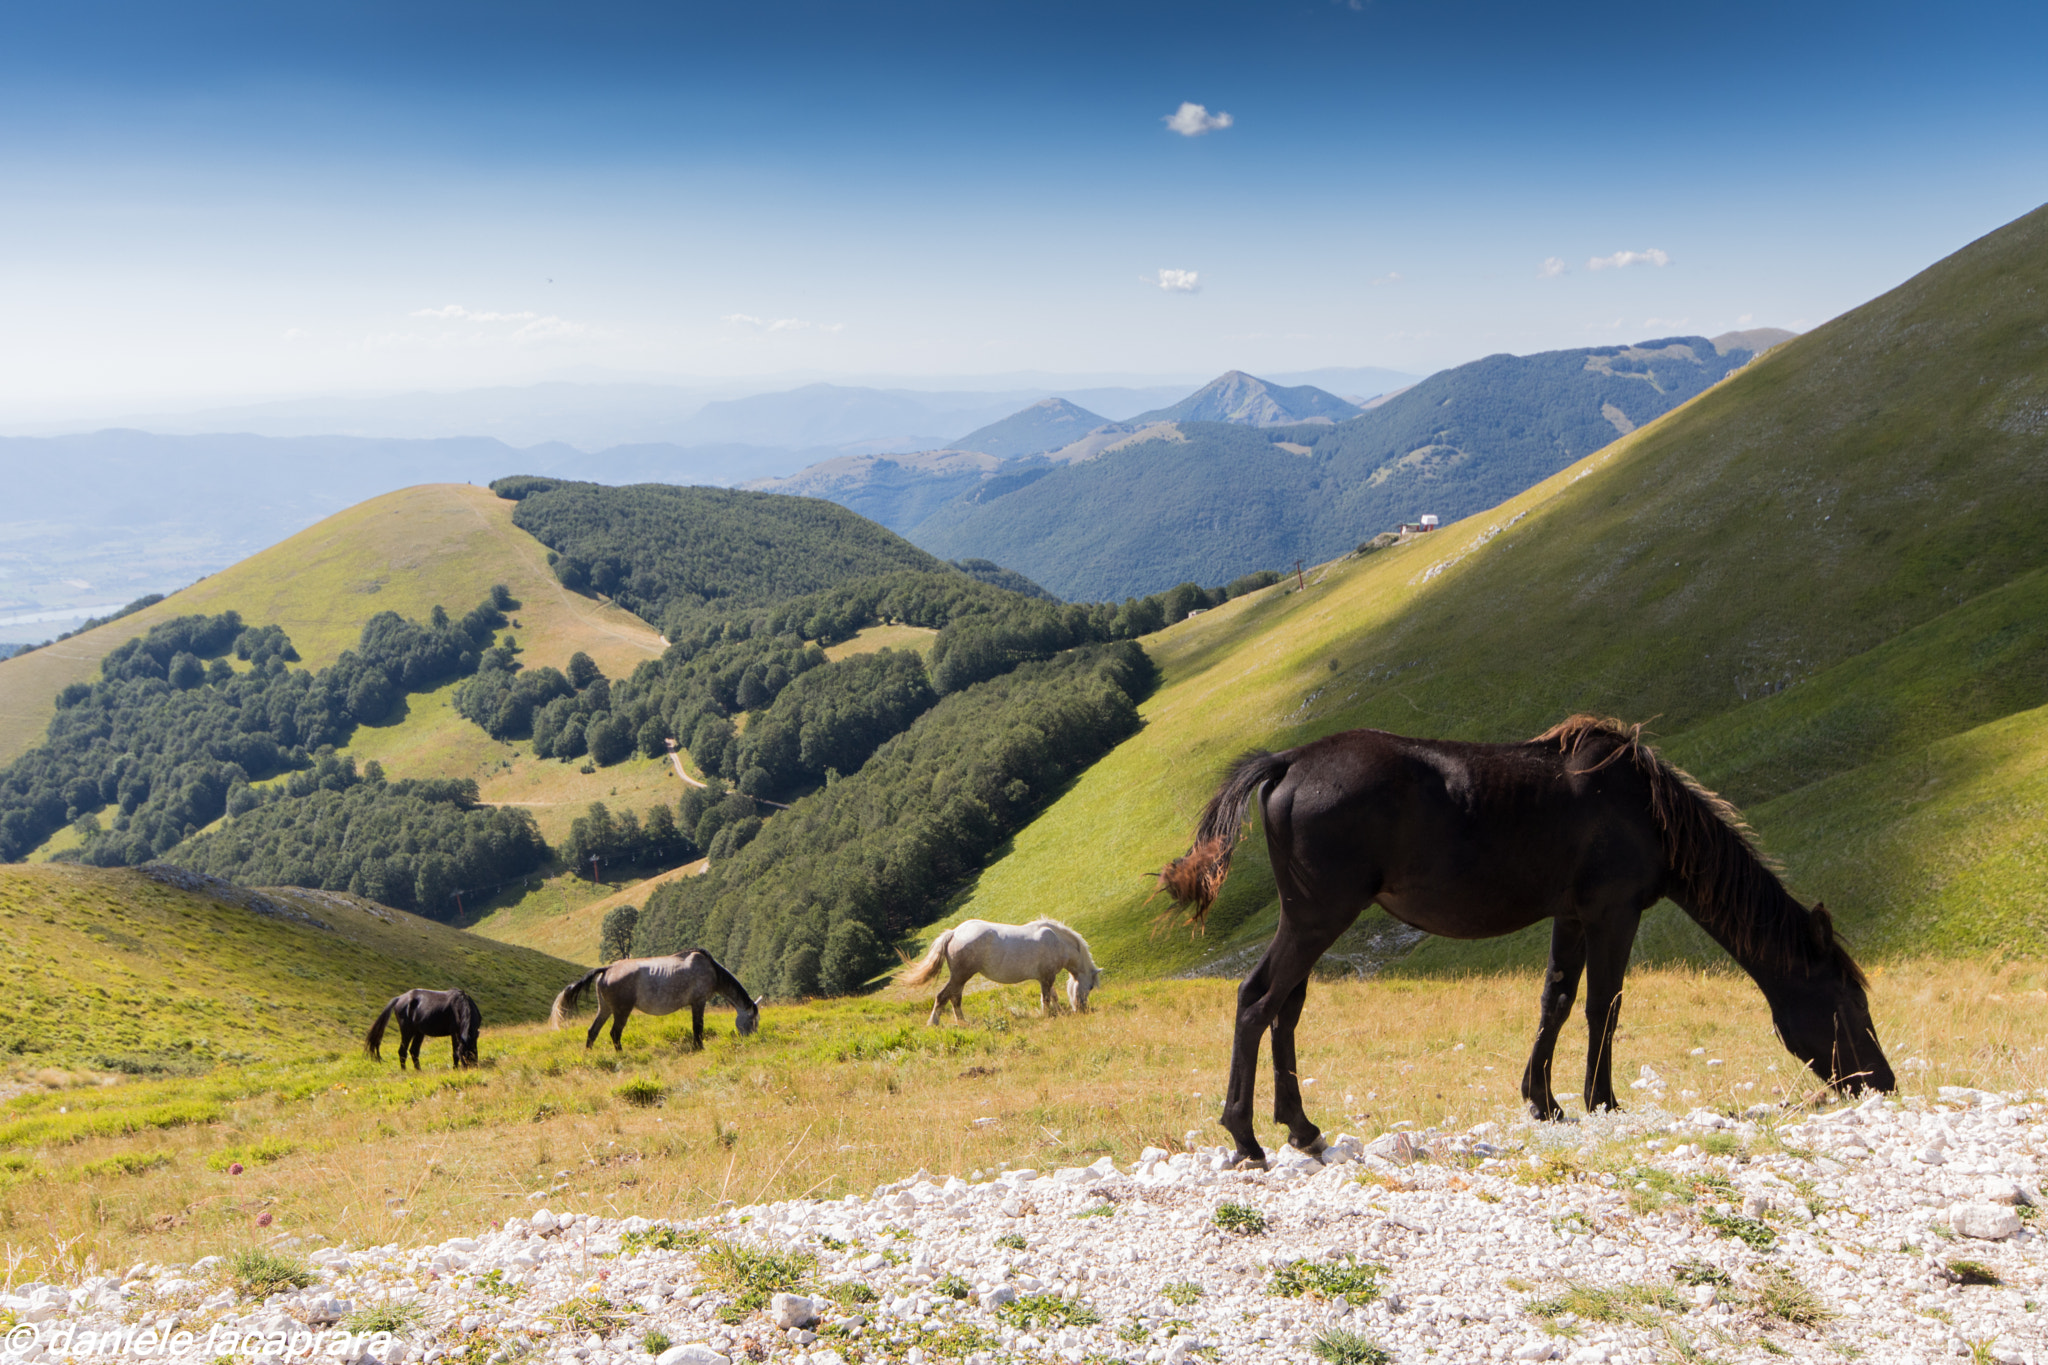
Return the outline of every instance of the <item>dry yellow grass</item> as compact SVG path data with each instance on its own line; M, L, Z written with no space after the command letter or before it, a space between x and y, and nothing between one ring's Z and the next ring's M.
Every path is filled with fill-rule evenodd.
M189 1258L249 1245L257 1213L273 1213L277 1231L370 1243L439 1240L542 1205L616 1215L703 1214L717 1201L861 1192L921 1168L965 1175L1003 1163L1043 1168L1178 1143L1190 1129L1212 1144L1232 1016L1233 983L1201 979L1103 988L1091 1015L1038 1018L1034 986L972 994L967 1028L925 1029L926 992L768 1008L755 1038L737 1039L722 1009L705 1053L687 1052L687 1016L631 1022L624 1057L583 1048L582 1028L487 1028L482 1071L401 1076L338 1050L288 1066L221 1071L202 1079L26 1096L0 1108L0 1157L15 1167L0 1195L0 1239L22 1274ZM1309 1110L1328 1130L1373 1133L1401 1120L1448 1126L1512 1117L1537 982L1531 973L1438 982L1337 982L1314 986L1300 1039ZM2048 1001L2042 968L1903 961L1880 972L1874 1012L1893 1060L1926 1059L1901 1075L1909 1095L1956 1083L2007 1089L2048 1085ZM1810 1080L1773 1039L1765 1006L1746 978L1711 972L1651 969L1631 976L1617 1061L1623 1075L1648 1062L1670 1079L1670 1105L1734 1108L1807 1092ZM73 1142L22 1134L22 1122L52 1121L60 1101L88 1124L174 1102L213 1105L218 1118ZM235 1178L209 1167L208 1158L266 1141L290 1151ZM666 1087L659 1107L636 1108L616 1092L635 1080ZM134 1175L91 1164L125 1156L164 1162ZM1575 1074L1585 1035L1575 1023L1558 1054Z
M890 624L865 628L850 639L825 650L828 659L836 661L857 655L876 652L885 649L911 650L923 654L928 652L938 633L932 629L902 624Z
M485 598L493 584L503 582L521 602L515 634L532 662L560 664L580 648L611 676L621 676L664 648L657 632L622 608L575 595L562 588L546 565L546 547L511 524L512 503L474 485L432 484L405 489L358 504L147 609L60 644L0 662L0 764L39 741L50 719L55 694L70 682L92 679L107 651L164 620L182 615L238 610L248 623L282 625L309 667L323 667L357 642L363 621L380 609L423 620L437 603L458 617Z

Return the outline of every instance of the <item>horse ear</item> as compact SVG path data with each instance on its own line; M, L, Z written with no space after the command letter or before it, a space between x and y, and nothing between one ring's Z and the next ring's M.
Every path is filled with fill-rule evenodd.
M1832 919L1823 902L1816 902L1810 914L1810 924L1814 946L1817 951L1826 951L1832 948L1835 942Z

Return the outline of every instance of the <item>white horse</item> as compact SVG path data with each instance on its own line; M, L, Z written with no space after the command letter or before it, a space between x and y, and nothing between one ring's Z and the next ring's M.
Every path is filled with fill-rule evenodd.
M935 976L943 963L951 973L936 997L927 1026L938 1025L944 1005L950 1001L957 1021L965 1022L960 999L969 979L979 973L1002 985L1038 980L1044 1009L1048 1016L1054 1012L1053 984L1061 969L1070 973L1067 990L1070 1007L1085 1013L1089 996L1103 973L1094 963L1087 942L1077 931L1054 919L1040 918L1023 925L1007 925L972 919L939 934L924 959L899 978L905 984L921 984Z

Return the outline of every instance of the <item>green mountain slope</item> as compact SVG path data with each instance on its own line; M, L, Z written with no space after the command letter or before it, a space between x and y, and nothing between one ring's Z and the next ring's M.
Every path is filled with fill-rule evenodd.
M2040 666L2048 607L2048 479L2048 294L2019 283L2048 274L2048 208L1981 239L1881 298L1791 342L1674 412L1486 513L1399 547L1332 565L1305 593L1273 588L1181 624L1149 641L1165 682L1143 707L1146 729L1092 769L985 874L959 913L1014 920L1056 908L1119 964L1158 971L1186 965L1219 947L1151 934L1143 874L1177 853L1227 759L1249 745L1280 748L1351 726L1487 740L1518 740L1577 710L1647 721L1672 758L1743 802L1800 895L1825 898L1853 939L1883 949L2048 953L2041 931L2037 778L2048 671ZM1270 922L1272 885L1258 854L1246 853L1213 916L1222 943ZM1458 968L1535 954L1543 931L1491 946L1429 941L1410 960L1419 968ZM1648 953L1707 953L1667 906L1645 931Z
M1748 350L1721 351L1704 337L1688 337L1519 357L1500 354L1439 373L1379 406L1334 424L1249 426L1207 419L1225 409L1190 398L1176 428L1162 438L1140 439L1088 461L1034 471L1041 477L999 488L993 479L904 529L916 543L948 557L980 554L1010 565L1070 599L1150 592L1183 580L1219 581L1246 567L1325 559L1423 512L1454 520L1496 504L1709 388L1750 359Z
M0 1010L0 1051L25 1067L57 1066L139 1074L204 1070L215 1062L304 1055L315 1050L353 1050L386 1000L405 989L461 987L476 999L487 1023L498 1025L544 1018L555 993L582 969L533 950L502 945L341 893L278 889L247 892L166 868L161 879L141 870L51 866L0 866L0 954L10 965L8 999ZM445 1065L448 1051L428 1043L421 1052Z

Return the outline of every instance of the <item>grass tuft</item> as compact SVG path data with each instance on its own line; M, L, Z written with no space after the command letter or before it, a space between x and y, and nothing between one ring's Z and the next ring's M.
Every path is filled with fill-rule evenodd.
M613 1094L630 1106L640 1108L651 1108L659 1105L668 1092L668 1087L658 1081L643 1078L627 1082L615 1088Z
M1707 1211L1701 1215L1704 1222L1721 1235L1739 1240L1759 1251L1769 1251L1777 1242L1777 1233L1765 1223L1745 1216Z
M1817 1326L1836 1316L1820 1297L1788 1270L1772 1265L1762 1272L1756 1294L1757 1304L1771 1315L1797 1326Z
M999 1315L1017 1327L1028 1329L1093 1326L1103 1321L1096 1310L1077 1299L1071 1300L1056 1294L1041 1293L1021 1297L998 1308Z
M1216 1206L1212 1216L1214 1224L1225 1231L1246 1236L1263 1234L1269 1226L1266 1216L1258 1209L1250 1205L1232 1201L1227 1201Z
M1276 1297L1293 1298L1306 1296L1323 1299L1341 1299L1355 1306L1365 1306L1380 1296L1380 1279L1386 1268L1376 1263L1358 1263L1348 1259L1334 1263L1297 1261L1276 1269L1268 1286L1268 1293Z
M1978 1261L1957 1258L1949 1260L1945 1266L1950 1278L1960 1285L2001 1286L2004 1282L2001 1275L1991 1267Z
M424 1320L424 1309L420 1304L411 1302L392 1302L361 1308L347 1316L341 1325L348 1332L360 1335L382 1332L397 1336L406 1333L419 1325Z
M1201 1286L1191 1281L1176 1281L1162 1286L1159 1292L1162 1298L1176 1307L1186 1307L1202 1297L1204 1292Z
M295 1258L259 1248L253 1248L236 1253L227 1264L227 1278L239 1295L262 1298L288 1290L308 1287L315 1282L316 1275L305 1263Z
M1612 1286L1595 1286L1573 1283L1559 1296L1526 1304L1526 1311L1535 1316L1553 1320L1571 1314L1586 1320L1646 1326L1656 1322L1658 1312L1684 1313L1689 1305L1672 1287L1631 1284Z
M1319 1333L1311 1342L1311 1352L1318 1359L1337 1365L1389 1365L1394 1359L1392 1353L1374 1341L1360 1334L1339 1328L1328 1328Z
M781 1253L759 1250L727 1242L714 1242L697 1258L698 1267L713 1284L735 1294L737 1308L752 1311L765 1306L775 1292L799 1292L805 1278L815 1270L818 1257L808 1252Z

